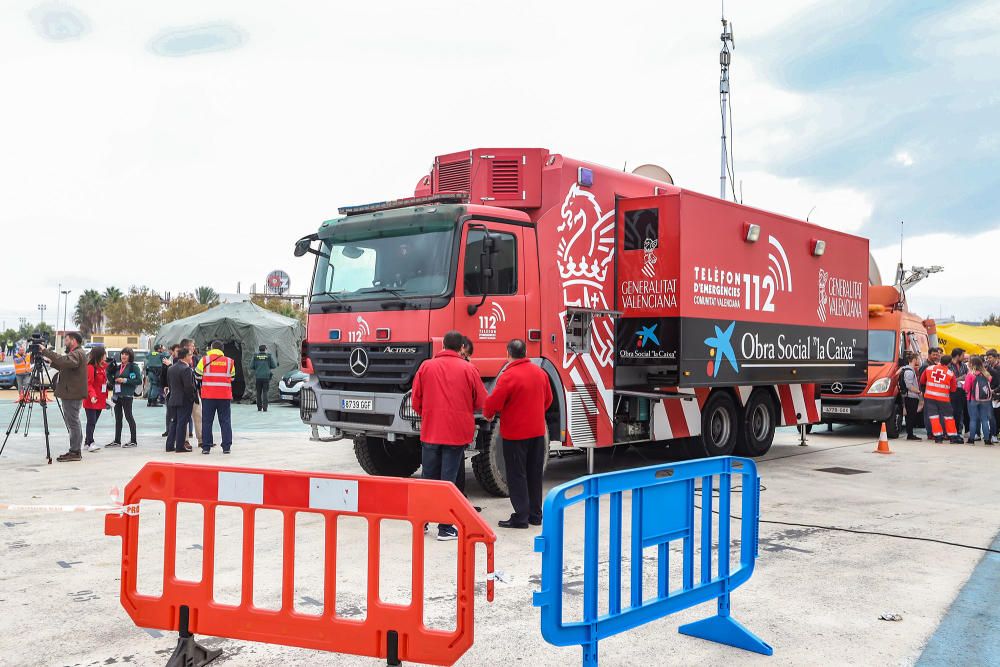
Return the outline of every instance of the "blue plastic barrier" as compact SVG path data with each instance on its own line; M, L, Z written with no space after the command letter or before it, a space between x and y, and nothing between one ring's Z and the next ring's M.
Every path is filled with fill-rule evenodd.
M598 665L598 641L716 598L718 602L717 615L679 627L679 632L771 656L773 649L730 616L730 592L751 578L758 549L759 505L759 480L754 462L745 458L719 457L587 476L553 488L545 498L543 531L535 540L535 551L542 554L541 590L533 594L533 605L541 608L541 629L545 641L558 646L582 646L584 667ZM565 509L585 502L583 617L581 621L564 621L563 614ZM608 614L598 614L601 497L608 496L610 521L608 535ZM740 566L730 572L730 533L731 501L733 476L740 476L742 486ZM630 600L622 604L622 538L623 494L631 491ZM643 549L657 546L657 594L649 599L643 600ZM669 591L669 545L674 540L682 540L683 568L682 587ZM700 526L700 576L697 584L694 575L696 530L695 512L699 494L701 499ZM713 491L718 490L718 534L713 529Z

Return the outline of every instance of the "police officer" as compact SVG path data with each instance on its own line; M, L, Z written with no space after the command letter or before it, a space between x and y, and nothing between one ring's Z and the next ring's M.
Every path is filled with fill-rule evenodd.
M164 349L162 344L158 344L154 346L154 353L148 357L147 363L145 368L147 377L149 381L149 388L147 396L147 407L158 407L163 405L162 399L161 395L162 391L161 387L165 386L164 378L165 374L164 369Z
M277 365L270 353L267 352L267 346L263 344L259 346L259 351L254 357L252 364L255 376L256 394L256 399L258 411L267 411L268 405L268 393L273 371Z

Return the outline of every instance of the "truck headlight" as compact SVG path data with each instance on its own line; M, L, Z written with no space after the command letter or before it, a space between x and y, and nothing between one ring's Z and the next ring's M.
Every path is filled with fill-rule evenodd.
M869 393L884 393L889 391L890 386L891 382L891 378L882 378L873 382L869 389Z

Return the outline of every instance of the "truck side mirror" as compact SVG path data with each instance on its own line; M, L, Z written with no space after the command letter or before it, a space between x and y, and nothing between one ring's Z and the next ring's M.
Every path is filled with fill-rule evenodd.
M484 303L489 293L489 284L495 274L494 263L495 256L498 251L497 243L499 236L491 233L486 229L484 234L480 256L480 279L482 287L482 296L481 301L477 304L471 304L467 306L467 311L469 315L474 315Z
M296 241L294 248L294 257L301 257L308 253L311 248L311 240L309 237L305 237Z

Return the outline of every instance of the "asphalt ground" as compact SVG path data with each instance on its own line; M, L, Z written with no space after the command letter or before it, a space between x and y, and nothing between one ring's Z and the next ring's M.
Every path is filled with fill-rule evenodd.
M732 593L733 616L775 648L771 659L676 633L677 626L714 614L714 602L702 605L600 642L601 665L731 664L996 665L1000 632L995 594L1000 587L1000 555L928 540L998 548L1000 448L893 441L894 456L872 455L876 435L869 429L841 428L830 434L816 432L802 448L793 430L781 430L770 453L757 463L762 480L760 554L752 580ZM136 628L119 603L120 540L105 536L101 513L0 512L0 665L163 665L175 645L175 633ZM163 453L163 409L138 404L139 448L85 453L83 462L45 465L39 415L34 414L29 437L13 434L0 461L0 503L45 504L105 504L111 487L122 487L148 460L362 474L348 442L312 443L294 408L277 405L265 414L248 405L234 405L235 437L232 456ZM531 548L538 528L522 531L497 530L496 565L508 582L497 582L496 601L488 605L481 591L486 572L481 554L477 563L476 642L459 665L566 665L580 661L579 648L557 648L544 643L530 595L539 587L539 560ZM379 660L204 636L202 643L225 651L219 665L374 665ZM366 531L360 520L339 522L337 615L358 619L365 617ZM428 537L425 577L426 623L446 628L453 624L455 543L439 543ZM321 525L305 516L297 534L295 609L314 614L323 608ZM401 524L385 529L381 547L383 600L405 602L408 598L410 528ZM255 604L272 607L280 595L280 523L258 522ZM240 594L239 522L219 521L215 569L216 595L221 602ZM155 592L162 573L162 508L143 506L140 527L140 591ZM177 536L178 576L198 579L201 563L201 516L182 513ZM581 523L568 516L565 603L570 615L581 609ZM674 461L670 452L633 448L599 463L600 471ZM508 501L483 493L469 471L468 494L492 526L510 512ZM549 461L546 488L586 473L583 456ZM12 392L0 392L0 427L5 431L12 415ZM66 433L57 416L52 427L53 455L65 451ZM98 425L99 442L110 440L114 419L108 412ZM607 551L601 553L602 609L607 606ZM656 583L651 566L645 569L644 589ZM899 614L901 621L879 621L881 614Z

